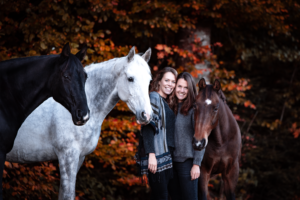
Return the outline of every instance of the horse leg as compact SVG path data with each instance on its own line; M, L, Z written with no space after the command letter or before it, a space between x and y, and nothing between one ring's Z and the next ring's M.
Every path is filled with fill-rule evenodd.
M237 160L227 174L223 175L224 186L224 190L225 194L227 200L235 200L235 195L234 191L237 184L239 173L239 164Z
M4 165L6 158L6 153L4 151L0 151L0 200L3 200L3 192L2 183L3 175Z
M60 182L59 196L58 200L74 200L75 198L75 192L76 178L78 165L79 159L79 151L70 149L60 153L58 156L60 172L61 179Z
M203 168L201 168L200 172L200 176L198 182L198 199L201 200L207 200L208 192L208 187L209 175L207 171Z

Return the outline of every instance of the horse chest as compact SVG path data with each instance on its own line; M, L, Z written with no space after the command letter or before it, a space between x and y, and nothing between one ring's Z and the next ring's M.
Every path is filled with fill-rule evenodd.
M233 158L225 153L224 149L220 148L209 148L209 145L205 153L205 158L203 163L207 169L208 172L213 175L214 174L222 173L226 172L228 168L232 165Z
M0 144L0 148L6 152L9 152L13 146L13 143L16 136L19 125L13 120L8 120L4 117L1 114L1 110L0 112L0 139L1 137Z

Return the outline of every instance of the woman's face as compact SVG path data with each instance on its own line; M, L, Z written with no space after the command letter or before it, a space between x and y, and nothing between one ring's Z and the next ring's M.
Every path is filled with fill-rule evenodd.
M175 90L175 94L178 100L178 102L182 102L187 96L188 92L188 85L187 81L182 78L178 79Z
M161 96L165 98L169 95L171 94L175 87L176 82L175 77L175 75L174 74L170 72L166 72L163 77L159 82L159 87L158 92Z

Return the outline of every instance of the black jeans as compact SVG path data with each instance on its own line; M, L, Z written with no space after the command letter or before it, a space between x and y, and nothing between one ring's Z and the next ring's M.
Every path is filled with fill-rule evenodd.
M154 174L152 174L149 170L148 179L151 190L151 192L152 200L168 200L168 193L171 177L172 179L173 168L169 168L171 169L164 170L163 172L157 172Z
M186 161L182 162L173 162L173 179L171 179L170 184L170 190L169 190L172 200L197 200L198 198L198 179L194 180L191 180L191 174L190 172L192 168L193 164L193 159L187 159Z

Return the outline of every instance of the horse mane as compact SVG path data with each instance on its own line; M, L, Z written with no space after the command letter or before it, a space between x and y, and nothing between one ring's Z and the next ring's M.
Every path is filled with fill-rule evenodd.
M117 62L121 61L127 57L125 56L123 57L118 57L110 59L105 61L99 62L95 62L85 66L86 69L91 69L94 67L92 66L97 66L101 65L101 67L109 66L115 70L118 74L121 73L122 68L123 70L123 65L121 65L117 68L116 66ZM147 71L150 75L152 78L151 71L151 70L148 64L146 64L147 66L146 71L147 69ZM145 61L139 54L135 54L136 57L137 55L142 59ZM135 61L139 63L138 64L142 65L143 66L140 62L139 58L138 60Z

